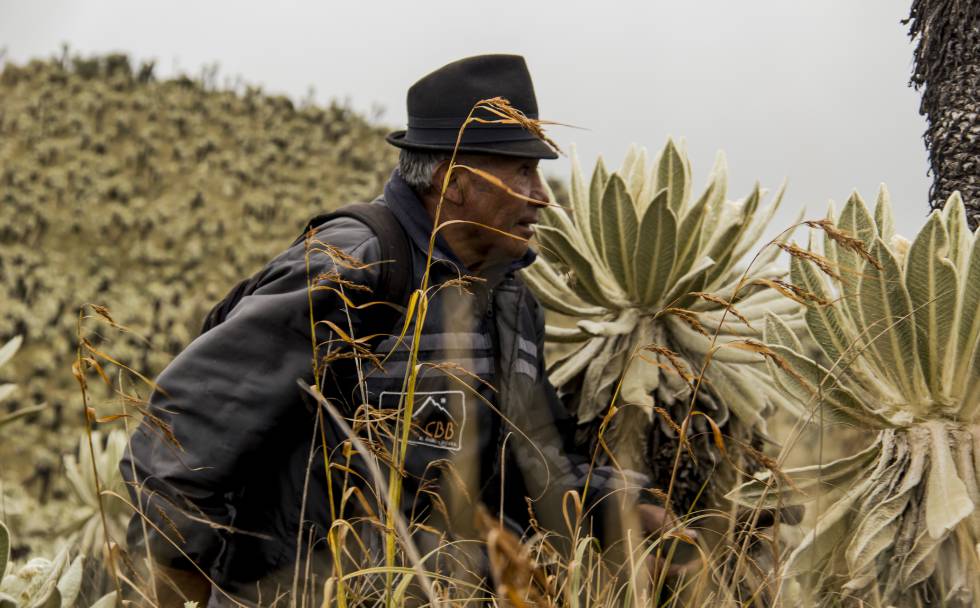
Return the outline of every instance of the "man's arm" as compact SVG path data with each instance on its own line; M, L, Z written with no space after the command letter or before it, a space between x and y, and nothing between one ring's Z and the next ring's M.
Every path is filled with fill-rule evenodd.
M199 337L173 360L157 381L160 388L151 395L149 413L134 434L120 466L135 502L138 498L146 518L145 537L152 557L164 567L193 572L191 560L208 572L222 546L219 530L233 522L226 495L237 490L256 462L261 459L280 426L299 401L296 378L312 379L313 348L310 336L310 294L307 288L307 265L304 245L300 243L275 260L265 283L254 294L244 297L224 322ZM378 241L366 226L347 217L330 222L317 236L351 256L369 262L379 254ZM310 260L310 277L334 271L347 280L373 285L376 269L353 270L334 265L326 255L312 254ZM314 316L329 319L344 329L348 327L347 315L331 291L320 290L313 293ZM144 539L144 527L137 514L130 523L130 544ZM356 324L356 311L349 311Z

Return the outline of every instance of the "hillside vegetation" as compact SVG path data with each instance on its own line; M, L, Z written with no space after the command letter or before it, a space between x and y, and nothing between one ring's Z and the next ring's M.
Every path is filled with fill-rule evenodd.
M158 81L150 63L135 67L125 55L90 58L65 58L3 66L0 86L0 342L20 334L25 338L21 353L3 373L21 388L4 406L10 410L46 400L51 405L30 428L54 430L67 415L79 420L78 390L71 373L78 310L86 301L108 306L116 319L148 339L148 345L132 338L112 344L112 355L148 375L156 374L196 333L207 308L240 278L256 270L295 237L309 217L351 201L375 197L395 162L395 151L383 142L384 131L340 103L322 107L264 93L254 86L224 91L187 77Z

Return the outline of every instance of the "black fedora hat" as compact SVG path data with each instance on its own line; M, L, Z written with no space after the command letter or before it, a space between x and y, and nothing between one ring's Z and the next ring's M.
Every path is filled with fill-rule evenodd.
M532 82L524 58L517 55L495 54L465 58L446 65L421 78L409 90L407 96L408 128L390 133L385 140L396 147L426 151L453 151L459 130L475 104L484 98L503 97L529 118L538 119L538 109ZM459 148L460 152L482 153L531 158L554 159L558 156L552 148L529 131L517 124L487 124L472 122L465 128ZM479 114L481 118L495 119L499 117L487 113Z

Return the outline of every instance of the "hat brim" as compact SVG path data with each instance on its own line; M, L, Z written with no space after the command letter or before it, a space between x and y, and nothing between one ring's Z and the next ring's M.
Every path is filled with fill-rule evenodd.
M477 144L470 144L462 143L459 148L459 152L469 153L490 154L526 158L546 159L551 160L558 158L558 154L545 142L532 136L530 139L524 140ZM451 153L454 149L455 145L421 143L409 141L406 137L407 130L400 130L387 134L386 141L390 144L401 149L407 149L425 151L441 151Z

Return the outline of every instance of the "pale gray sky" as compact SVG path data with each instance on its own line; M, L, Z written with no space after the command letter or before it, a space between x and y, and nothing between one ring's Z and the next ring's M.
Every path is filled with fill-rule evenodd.
M731 197L743 197L756 179L774 190L785 177L789 185L783 209L772 228L785 227L804 203L813 217L822 215L828 199L842 202L855 187L870 201L881 181L889 185L900 231L908 236L922 226L927 208L927 161L921 138L926 123L917 113L919 94L907 87L912 49L900 20L907 15L909 0L767 0L734 2L727 0L584 2L569 0L485 3L453 0L310 2L75 0L0 0L0 44L13 62L56 54L62 42L83 53L124 50L136 59L157 59L158 74L169 75L176 69L197 75L203 66L218 62L221 76L239 76L270 91L301 98L314 86L318 101L343 97L360 110L384 107L383 121L400 126L405 121L404 94L415 79L452 59L488 52L515 52L526 56L534 78L542 116L589 130L552 129L555 138L563 147L576 142L581 157L590 164L598 153L616 166L632 141L658 150L668 135L686 137L698 187L703 184L718 148L727 151L731 177ZM568 160L560 159L546 168L553 173L567 174Z

